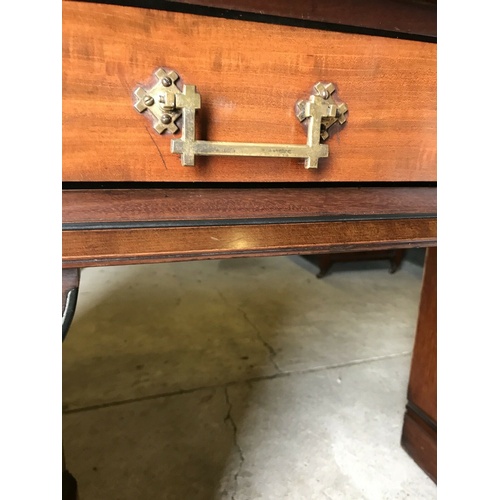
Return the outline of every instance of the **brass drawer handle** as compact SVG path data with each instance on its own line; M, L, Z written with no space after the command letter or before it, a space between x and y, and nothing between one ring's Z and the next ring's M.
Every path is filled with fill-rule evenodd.
M296 116L301 122L307 119L307 140L305 145L295 144L281 144L205 141L195 139L195 113L201 106L201 98L194 85L183 85L182 93L175 83L179 77L175 71L160 68L154 73L157 81L149 90L139 87L134 90L135 108L139 113L148 110L154 118L154 129L160 134L164 132L175 133L178 129L176 122L181 116L182 135L180 139L171 139L171 151L181 155L182 166L194 166L196 155L209 156L240 156L305 158L305 168L318 168L318 159L328 157L329 151L328 145L320 143L329 137L328 130L335 122L342 125L346 122L348 109L346 104L333 99L335 88L332 83L317 82L314 86L313 91L308 100L299 100L296 104Z

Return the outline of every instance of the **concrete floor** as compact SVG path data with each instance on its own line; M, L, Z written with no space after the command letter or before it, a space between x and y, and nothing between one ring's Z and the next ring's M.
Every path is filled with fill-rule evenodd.
M388 274L388 261L337 264L328 276L318 281L314 265L299 257L258 258L88 269L82 272L77 311L63 349L63 433L67 464L79 482L80 500L247 500L436 499L436 486L399 446L422 275L422 251L413 251L396 274Z

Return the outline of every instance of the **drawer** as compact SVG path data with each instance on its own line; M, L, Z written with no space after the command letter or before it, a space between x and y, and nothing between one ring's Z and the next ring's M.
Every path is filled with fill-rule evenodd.
M193 14L89 3L63 2L63 90L62 111L63 181L251 182L396 181L436 181L436 44L410 40L201 16ZM328 138L329 156L320 159L318 169L304 169L304 159L218 156L196 156L195 166L182 166L179 154L171 153L171 140L181 135L157 134L147 112L141 114L135 108L134 88L151 85L154 73L159 67L175 70L180 77L176 84L194 85L201 96L201 107L196 113L197 139L257 143L306 144L306 131L295 115L297 100L308 98L316 81L329 81L335 85L337 98L348 105L347 122Z

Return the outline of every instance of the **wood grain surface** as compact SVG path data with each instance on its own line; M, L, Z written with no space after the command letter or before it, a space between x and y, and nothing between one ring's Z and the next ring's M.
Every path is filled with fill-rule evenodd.
M339 222L326 222L222 226L81 230L67 230L62 233L63 267L85 267L126 264L226 258L234 257L324 253L332 251L373 250L392 248L406 248L436 245L436 219L413 219L411 220L386 220Z
M261 181L265 182L370 181L436 181L436 44L223 19L171 12L79 2L63 2L63 72L63 181ZM274 158L197 157L195 167L181 167L179 156L170 153L170 136L157 136L148 120L133 108L132 90L139 84L147 84L157 67L173 68L182 76L183 82L196 85L203 99L198 122L198 138L219 141L237 141L305 144L306 135L294 112L295 101L308 97L314 83L321 80L332 81L337 87L339 96L350 108L346 127L329 139L330 157L321 161L318 170L305 170L301 160Z
M62 224L131 223L173 221L184 221L189 224L196 221L281 219L288 220L295 218L322 218L349 217L368 218L378 216L421 216L425 214L436 217L437 211L436 187L394 187L332 188L323 187L281 188L268 187L259 189L241 188L202 188L180 189L175 188L135 189L64 190L62 194Z
M238 17L245 19L245 14L251 14L265 22L274 22L267 17L280 18L287 20L296 20L306 25L310 23L333 24L352 28L391 32L401 36L405 34L432 37L437 37L437 0L376 0L338 0L334 2L328 0L259 0L182 0L105 0L98 2L94 0L86 0L95 3L125 4L153 8L168 10L184 9L189 11L211 13L220 17L230 17L232 13L237 13Z
M263 14L326 23L334 23L348 26L415 34L437 37L437 27L436 0L405 1L401 0L308 0L304 1L290 0L247 0L243 2L236 0L165 0L164 4L184 4L206 6L259 14Z

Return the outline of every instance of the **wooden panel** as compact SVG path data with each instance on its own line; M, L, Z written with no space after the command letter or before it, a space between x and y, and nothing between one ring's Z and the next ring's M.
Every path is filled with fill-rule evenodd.
M334 2L330 0L311 0L307 2L290 0L247 0L243 2L236 0L165 0L165 4L184 4L214 7L258 14L264 14L296 19L328 23L334 23L371 29L393 31L399 33L409 33L437 37L437 17L436 8L437 0L406 1L402 0L338 0Z
M436 187L419 187L411 188L399 187L329 188L325 187L307 188L268 188L259 189L237 188L212 189L208 188L179 189L175 188L147 189L67 190L62 193L63 224L118 223L132 223L160 221L189 221L271 219L357 217L372 218L389 214L393 217L436 215L437 210Z
M63 2L63 181L277 181L436 181L436 44L222 19L170 12L77 2ZM305 170L301 159L197 158L197 167L182 167L178 156L170 153L170 136L158 136L145 118L133 109L132 93L136 85L147 83L154 70L161 66L175 69L186 83L195 84L202 97L202 107L199 118L199 138L214 140L283 143L305 143L305 134L294 114L296 99L308 97L312 84L320 80L331 80L337 85L339 97L350 106L347 127L329 140L330 158L322 160L318 170Z
M321 253L332 251L349 251L355 249L407 248L434 245L436 241L436 219L413 219L410 224L405 220L387 220L340 222L246 225L121 229L93 230L70 230L62 232L63 267L84 267L122 264L222 258L227 257Z
M435 38L437 34L437 0L379 0L375 2L371 0L311 0L307 2L295 0L247 0L243 2L236 0L137 0L133 1L113 0L105 0L98 3L123 4L150 7L154 4L155 8L169 10L178 10L222 17L236 16L243 19L250 17L254 19L258 18L265 22L282 17L283 21L292 20L299 22L303 25L314 23L342 25L352 28L390 32L394 32L397 36L412 35Z

